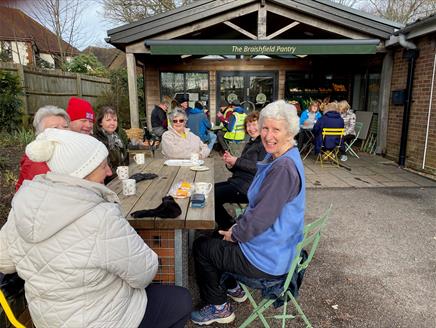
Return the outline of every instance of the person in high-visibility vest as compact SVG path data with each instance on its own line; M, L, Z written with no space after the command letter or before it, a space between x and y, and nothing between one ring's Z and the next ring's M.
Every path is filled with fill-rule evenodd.
M244 110L243 108L238 106L234 108L232 115L229 122L227 126L227 131L224 135L224 139L238 141L244 140L245 136L245 133L244 122L247 115Z

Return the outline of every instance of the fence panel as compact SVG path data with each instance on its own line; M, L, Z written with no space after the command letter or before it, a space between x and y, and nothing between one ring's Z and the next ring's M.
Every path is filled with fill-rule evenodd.
M95 107L98 95L110 88L110 80L106 78L102 78L90 76L83 74L64 72L57 70L38 69L11 63L0 63L0 70L4 70L14 72L20 76L22 85L24 91L23 102L23 109L25 113L32 115L41 107L45 105L54 105L65 109L71 96L76 96L81 97L87 100Z

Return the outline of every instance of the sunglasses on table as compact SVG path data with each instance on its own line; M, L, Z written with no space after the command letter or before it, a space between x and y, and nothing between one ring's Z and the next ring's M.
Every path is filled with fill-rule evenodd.
M183 123L186 121L183 119L178 119L180 120L174 119L171 121L174 123Z

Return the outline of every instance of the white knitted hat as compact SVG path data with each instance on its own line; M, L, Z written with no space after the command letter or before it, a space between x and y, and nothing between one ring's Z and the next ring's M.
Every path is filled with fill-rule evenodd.
M48 128L38 135L36 140L27 145L25 152L29 159L35 162L46 162L52 172L64 174L80 178L84 178L98 167L108 155L108 151L104 144L99 141L95 138L91 136L67 130Z

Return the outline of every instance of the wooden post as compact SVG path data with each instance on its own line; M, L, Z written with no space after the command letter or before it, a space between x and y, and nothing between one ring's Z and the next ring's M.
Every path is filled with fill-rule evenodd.
M259 4L258 15L258 30L257 37L259 40L266 39L267 23L267 10L266 5L263 3Z
M127 52L126 57L127 64L128 82L129 98L130 110L130 114L131 128L138 128L139 126L138 98L137 93L137 85L136 64L135 55Z
M20 97L22 101L22 106L24 115L26 115L26 120L28 120L28 116L29 114L28 109L27 96L27 92L25 82L25 77L23 65L19 64L18 66L17 64L17 71L20 82L21 87L23 92L21 96ZM29 122L23 122L26 124Z
M77 96L81 98L82 96L82 88L81 77L80 73L77 73L76 76L76 84Z

